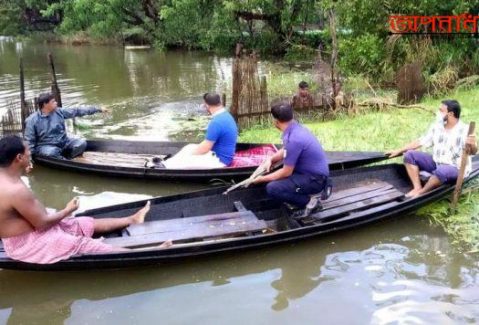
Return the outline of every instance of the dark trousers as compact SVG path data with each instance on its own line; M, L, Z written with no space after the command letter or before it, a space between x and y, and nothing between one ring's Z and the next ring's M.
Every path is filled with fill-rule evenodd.
M85 150L87 146L87 142L83 139L74 138L72 139L68 139L68 141L63 148L61 147L50 145L41 146L36 149L38 155L56 158L59 159L70 158L74 158L82 154Z
M267 192L270 197L278 201L292 204L300 208L304 208L310 200L310 195L319 194L325 187L327 182L327 178L323 176L316 176L301 174L296 174L294 173L285 179L269 182L266 187Z
M404 155L404 161L405 163L414 165L418 167L420 171L425 171L437 176L442 184L447 183L452 184L457 180L458 174L458 169L456 166L443 164L436 164L430 154L424 152L409 150Z

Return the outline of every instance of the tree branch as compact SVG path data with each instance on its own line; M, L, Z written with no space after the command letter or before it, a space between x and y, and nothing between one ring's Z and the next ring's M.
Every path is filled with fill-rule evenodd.
M235 11L235 15L237 18L241 18L248 21L253 20L271 21L271 20L275 18L274 15L266 14L256 13L245 11Z
M157 24L159 20L158 11L154 5L151 1L152 0L143 0L142 3L143 10L146 16L153 20L154 23Z
M137 14L136 13L131 11L126 8L122 7L121 9L123 13L127 16L125 20L126 23L137 26L140 25L144 25L145 23L143 19Z

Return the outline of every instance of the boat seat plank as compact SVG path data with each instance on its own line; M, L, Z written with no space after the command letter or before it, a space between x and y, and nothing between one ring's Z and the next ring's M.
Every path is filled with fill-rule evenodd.
M379 205L363 210L351 213L345 216L337 218L333 218L317 219L316 222L319 222L324 225L329 223L333 223L344 222L351 220L358 220L371 218L375 213L384 211L385 210L396 207L398 205L402 203L397 201L393 201L383 204Z
M157 156L161 157L163 155L145 154L124 153L118 152L110 152L90 151L86 151L83 155L87 157L103 159L116 159L120 160L137 159L154 158L153 157Z
M258 219L251 211L246 211L249 213L241 212L236 213L244 215L239 218L231 218L198 223L191 223L188 227L179 229L177 228L172 230L157 228L159 232L149 233L141 235L124 237L111 238L105 239L105 243L120 247L133 248L143 247L157 245L168 240L179 241L193 241L219 237L230 237L252 232L260 232L268 228L266 222ZM156 221L157 225L162 221ZM183 219L175 219L178 221Z
M339 191L335 191L333 186L333 191L331 195L327 200L323 201L324 203L328 202L332 202L338 200L351 196L376 190L387 187L391 188L393 186L388 183L383 181L373 181L375 182L365 185L361 184L357 184L357 186Z
M72 160L76 162L93 164L100 165L122 166L127 167L144 167L146 161L150 160L154 157L159 157L163 159L164 155L140 154L119 153L107 152L103 152L85 151L82 157L77 157Z
M390 185L375 190L357 193L353 195L347 196L337 200L331 201L327 200L322 202L323 210L325 210L341 206L374 197L381 195L390 190L394 187Z
M92 165L109 166L125 167L136 168L144 168L145 166L145 160L141 161L120 161L106 160L79 158L75 158L74 161L78 163L88 164Z
M279 208L277 201L274 200L270 198L266 198L266 199L253 200L249 202L247 202L247 204L246 209L256 211L261 210L267 210L277 208Z
M362 210L366 208L396 200L404 197L404 193L401 192L395 189L385 191L383 194L374 197L365 199L366 200L359 201L323 211L319 211L319 212L313 215L313 217L320 220L325 221L332 218L337 219L345 214L350 213L356 210Z
M126 228L127 233L131 236L137 236L152 233L165 232L184 229L199 224L207 224L211 222L220 222L226 220L228 221L250 216L257 217L250 211L235 212L215 214L191 217L183 218L176 218L174 219L146 222L142 224L134 224Z
M247 211L247 210L244 205L241 201L236 201L232 204L234 204L236 210L239 211Z

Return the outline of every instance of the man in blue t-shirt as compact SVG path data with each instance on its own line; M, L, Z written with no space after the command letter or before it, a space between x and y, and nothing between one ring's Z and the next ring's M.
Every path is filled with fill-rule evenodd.
M203 95L204 102L202 106L212 115L212 120L209 122L206 133L205 140L198 144L191 144L186 146L177 154L173 157L163 162L166 168L184 169L193 168L220 168L225 167L231 164L235 153L238 134L238 129L235 121L231 114L222 106L220 95L213 93L207 93Z
M196 154L202 154L213 151L223 164L227 166L232 162L235 152L238 133L238 129L235 121L231 114L225 110L221 103L220 96L217 94L204 94L204 104L207 110L213 117L207 128L205 140L199 144L196 150Z
M318 140L308 129L301 125L293 119L293 110L290 104L286 103L281 103L271 107L271 112L274 119L274 123L275 127L282 131L283 148L265 162L268 170L270 169L272 164L283 160L283 167L267 175L258 177L254 183L259 183L268 182L266 189L269 196L279 201L289 203L301 208L307 208L310 212L320 206L318 198L310 195L318 194L326 187L329 174L329 169L327 157L321 145Z

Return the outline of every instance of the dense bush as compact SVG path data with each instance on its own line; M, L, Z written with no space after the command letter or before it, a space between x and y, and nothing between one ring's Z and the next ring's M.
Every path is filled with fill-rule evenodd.
M374 79L380 79L382 72L380 68L386 57L386 53L383 40L381 40L378 36L370 34L365 34L358 37L348 37L340 41L340 62L341 70L345 75L358 74L368 75Z

